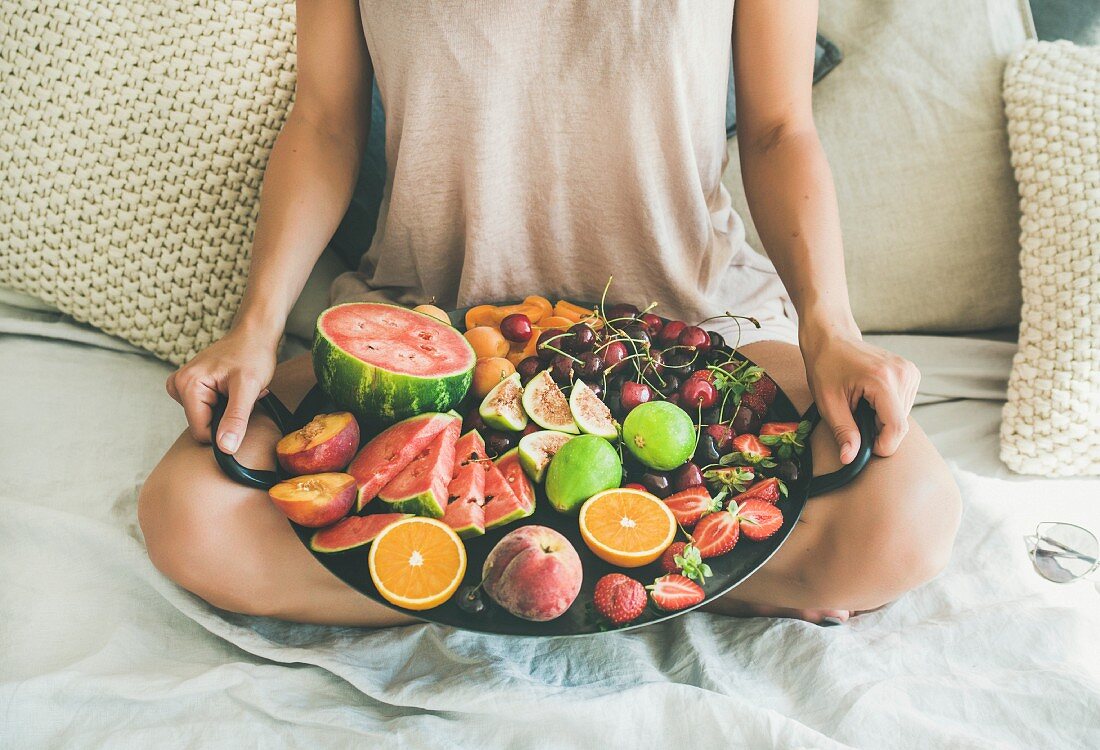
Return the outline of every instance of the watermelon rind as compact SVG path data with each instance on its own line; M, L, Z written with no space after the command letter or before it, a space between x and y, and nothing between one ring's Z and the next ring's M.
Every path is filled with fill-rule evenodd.
M387 424L426 412L446 412L460 403L471 386L476 356L466 339L455 329L426 314L383 303L366 302L337 305L324 311L317 319L312 350L312 359L316 378L323 392L340 408L350 411L368 424ZM324 331L325 321L329 316L341 313L363 315L377 314L383 309L401 311L403 315L417 316L431 321L432 330L446 331L447 341L468 351L468 359L453 371L424 376L396 373L363 361L339 347Z
M348 517L331 526L319 530L312 535L309 546L313 551L323 553L335 553L355 549L371 543L388 525L411 515L400 513Z
M448 501L447 487L452 477L456 445L461 427L460 420L453 420L429 445L429 446L384 487L379 491L377 497L391 512L401 512L438 519L443 518Z

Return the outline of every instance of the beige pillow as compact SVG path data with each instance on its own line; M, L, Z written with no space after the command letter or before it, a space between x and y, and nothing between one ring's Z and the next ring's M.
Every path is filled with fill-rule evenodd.
M293 3L286 0L190 0L186 2L101 2L0 0L0 28L6 29L0 59L0 225L6 234L0 246L0 284L34 295L64 311L178 364L218 338L228 328L243 293L259 189L267 157L292 99L295 67Z
M1055 475L1100 475L1100 47L1081 48L1067 42L1031 44L1010 62L1005 75L1004 95L1013 164L1018 182L1022 215L1021 256L1023 300L1018 351L1014 359L1001 431L1001 458L1011 469L1021 473Z
M852 307L862 329L871 332L980 330L1018 322L1019 297L1016 193L1010 165L1000 93L1004 62L1033 32L1026 0L922 0L822 0L821 29L844 53L844 61L814 88L814 116L834 174L840 206ZM748 221L735 140L730 143L731 164L725 178L738 209ZM750 221L749 243L761 250L759 239Z

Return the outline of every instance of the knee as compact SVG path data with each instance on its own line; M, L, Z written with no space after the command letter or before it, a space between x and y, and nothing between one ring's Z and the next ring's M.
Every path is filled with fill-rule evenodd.
M842 592L837 605L852 610L875 609L934 579L949 563L961 515L961 495L947 468L940 462L938 466L926 467L908 481L890 483L890 489L852 503L855 507L840 510L838 516L830 524L830 553L820 571L830 578L829 589Z
M250 565L247 536L235 534L231 513L226 509L215 511L217 504L209 497L200 497L155 471L139 492L138 516L150 560L157 569L174 582L217 608L248 615L277 616L277 589L270 585L262 566Z

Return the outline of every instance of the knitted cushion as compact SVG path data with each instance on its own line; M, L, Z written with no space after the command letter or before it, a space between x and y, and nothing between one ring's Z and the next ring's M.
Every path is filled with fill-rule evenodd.
M0 51L0 214L0 284L33 294L74 316L176 363L184 362L227 330L243 293L260 184L267 157L292 99L295 67L293 2L257 0L0 0L0 28L6 29Z
M1030 44L1011 61L1006 71L1004 93L1013 163L1021 197L1021 275L1023 291L1019 348L1014 360L1001 430L1001 457L1010 468L1020 473L1058 475L1100 474L1100 139L1100 47L1082 48L1067 42Z

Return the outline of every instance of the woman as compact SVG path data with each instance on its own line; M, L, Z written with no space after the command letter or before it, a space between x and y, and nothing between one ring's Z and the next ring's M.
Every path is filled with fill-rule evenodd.
M643 304L657 300L664 314L694 321L728 310L759 318L762 328L742 333L742 351L766 368L802 410L815 398L828 425L811 437L817 473L829 472L852 460L860 442L850 408L865 396L877 411L880 428L870 466L848 487L810 502L790 539L762 569L711 608L728 614L785 616L832 623L886 603L937 574L948 560L960 513L959 496L944 463L909 415L920 375L913 364L862 341L849 307L832 178L810 114L817 4L803 0L738 0L660 0L508 2L303 0L298 6L297 99L270 157L254 243L249 286L232 330L169 378L166 389L184 408L189 426L152 474L141 493L140 517L153 563L181 585L223 609L308 622L381 627L415 621L365 599L315 562L264 493L234 485L219 472L205 443L217 392L230 400L217 440L248 465L273 465L274 425L251 408L264 388L293 405L313 383L311 367L303 357L276 366L275 349L289 310L348 205L367 138L372 77L376 76L387 111L387 184L377 231L360 273L342 276L332 289L335 300L376 298L456 306L542 294L594 300L611 274L616 298ZM720 181L725 164L724 106L731 37L743 179L753 215L773 265L744 245L744 230Z

